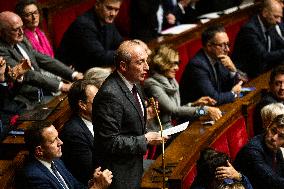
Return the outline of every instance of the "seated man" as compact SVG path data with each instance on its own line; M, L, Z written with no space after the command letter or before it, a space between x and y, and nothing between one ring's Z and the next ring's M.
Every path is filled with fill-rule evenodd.
M18 116L26 107L24 103L21 102L14 99L16 92L18 88L13 82L9 81L7 76L8 70L6 66L6 61L2 58L4 57L0 57L0 126L1 124L0 133L0 140L2 140L9 130L9 127L15 123Z
M281 4L278 0L264 0L261 10L258 15L256 15L245 25L241 29L238 34L236 38L233 54L233 58L238 68L247 73L250 78L253 78L270 69L276 65L282 64L284 57L284 42L281 38L277 33L275 25L280 24L283 14L283 8Z
M66 189L70 188L77 189L82 189L87 188L82 184L75 179L72 175L65 167L63 163L59 158L62 156L61 147L63 143L58 137L58 132L52 124L48 122L34 122L25 132L25 142L29 151L29 160L23 169L21 177L19 177L19 181L21 184L21 188L31 189L32 188L42 188L57 189L61 188ZM94 172L93 178L89 184L89 188L96 189L105 189L109 186L112 181L112 172L108 170L100 171L100 168L97 168Z
M225 31L224 27L220 26L211 26L205 30L202 34L202 43L203 47L193 58L187 65L180 82L180 88L182 104L195 101L203 96L208 96L216 100L218 105L226 103L233 102L240 92L242 83L242 80L237 83L238 77L237 70L235 66L228 55L229 51L229 39Z
M84 72L88 69L92 67L99 67L114 66L114 52L118 47L123 40L116 28L113 22L117 15L121 6L122 0L97 0L93 8L77 18L71 25L65 33L61 42L57 55L57 57L65 63L72 66L80 71Z
M73 175L76 178L81 182L87 186L89 180L92 176L94 168L93 160L95 155L94 144L94 134L92 122L92 105L93 99L97 92L99 86L96 86L95 81L91 80L79 80L73 84L68 94L69 105L73 113L73 115L68 122L66 122L60 134L60 137L64 143L63 150L63 154L62 159L68 169Z
M263 131L262 127L260 127L262 124L260 113L263 107L269 104L280 102L278 103L283 103L284 99L284 66L280 65L273 69L270 75L269 86L269 91L263 93L260 101L256 106L256 108L254 114L254 130L255 134L259 134Z
M284 169L283 165L284 161L283 159L283 155L280 148L284 145L284 115L282 114L274 118L266 129L265 135L258 135L251 139L239 152L234 163L237 170L239 170L248 177L254 189L269 189L267 188L284 189Z
M75 72L73 70L57 60L50 57L37 52L33 50L31 46L23 36L23 23L20 17L14 13L7 11L0 13L0 54L6 61L7 65L13 67L14 75L18 69L22 71L14 78L16 82L21 84L20 88L17 92L17 98L29 105L34 105L34 103L42 101L42 92L41 88L49 92L53 92L59 90L65 92L69 90L71 84L66 84L57 80L53 78L50 78L41 74L40 69L41 68L48 71L60 76L67 80L74 80L82 78L84 76L81 73Z

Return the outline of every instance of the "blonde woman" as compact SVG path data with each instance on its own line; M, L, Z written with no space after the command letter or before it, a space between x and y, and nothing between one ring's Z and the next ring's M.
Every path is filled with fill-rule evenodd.
M188 119L196 117L207 114L214 120L218 120L222 116L221 112L218 108L214 107L210 107L206 105L213 105L217 102L215 100L209 97L202 97L194 102L190 102L182 106L180 100L179 86L175 78L176 73L180 67L178 66L179 60L179 53L167 46L162 46L156 51L158 52L152 54L152 59L149 63L151 73L149 78L144 82L144 89L146 93L149 97L154 97L158 100L159 104L160 114L160 119L165 129L172 126L171 122L173 117L180 118L184 118ZM160 129L156 121L150 125L148 129L156 131Z

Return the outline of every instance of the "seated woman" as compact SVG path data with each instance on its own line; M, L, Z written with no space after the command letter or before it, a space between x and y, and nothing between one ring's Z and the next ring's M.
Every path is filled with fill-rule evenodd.
M217 151L211 148L207 148L200 152L200 157L197 162L197 174L192 185L189 189L217 189L226 188L227 185L233 185L238 186L239 189L242 185L245 189L253 189L247 177L236 171L232 165L231 166L230 160L227 154Z
M39 27L40 17L40 11L36 0L20 0L16 5L15 12L20 16L22 20L24 25L23 27L24 33L26 37L32 46L35 50L41 53L49 56L54 57L54 53L52 48L47 38L44 33L43 33ZM47 71L41 69L41 73L45 75L46 76L57 79L57 80L61 80L61 78ZM56 96L60 94L60 92L56 92L58 93L52 93L53 96Z
M40 19L40 11L36 0L20 0L17 4L15 10L15 11L21 18L23 22L24 26L23 30L25 35L35 50L43 54L48 55L52 57L54 57L54 53L52 48L47 38L44 33L43 33L39 27Z
M203 97L198 100L194 102L183 105L181 105L180 100L179 86L175 78L175 75L179 67L178 68L179 57L177 52L170 48L166 46L162 46L158 49L157 53L152 55L152 59L149 63L150 69L151 74L149 78L145 80L144 85L144 89L147 96L156 98L159 103L160 115L161 122L164 127L164 129L172 126L172 115L176 118L184 118L188 120L192 118L207 114L214 120L218 119L222 116L221 112L219 108L206 106L204 105L213 105L217 102L215 100L209 97ZM148 130L158 131L160 127L159 128L158 122L154 118L153 123L148 125Z

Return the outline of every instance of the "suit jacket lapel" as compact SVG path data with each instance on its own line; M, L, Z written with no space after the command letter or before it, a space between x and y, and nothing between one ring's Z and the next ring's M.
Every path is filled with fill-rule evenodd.
M121 88L125 95L132 104L136 110L139 115L141 123L143 126L143 128L145 124L144 119L144 118L141 111L138 109L137 104L134 98L134 97L131 92L127 87L121 78L118 74L117 72L116 74L117 80L116 80L118 84ZM141 93L138 88L138 94L140 95L141 101L143 101L142 96L141 97ZM145 112L145 107L144 102L141 103L143 104L144 112ZM146 117L146 113L143 114L145 114Z
M83 129L86 136L88 140L91 145L92 146L93 146L94 140L94 138L91 132L87 127L83 120L78 116L77 118L77 122L78 121L81 128Z
M50 171L51 170L47 170L49 169L42 164L42 163L37 160L36 162L36 166L38 166L42 171L43 172L59 187L57 188L62 188L62 187L57 179Z

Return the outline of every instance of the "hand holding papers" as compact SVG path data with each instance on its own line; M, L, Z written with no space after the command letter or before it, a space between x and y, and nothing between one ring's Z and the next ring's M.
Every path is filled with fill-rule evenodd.
M167 129L163 130L163 136L167 136L183 131L188 127L189 122L184 122L186 123L183 123L174 127ZM159 133L161 132L160 130Z

